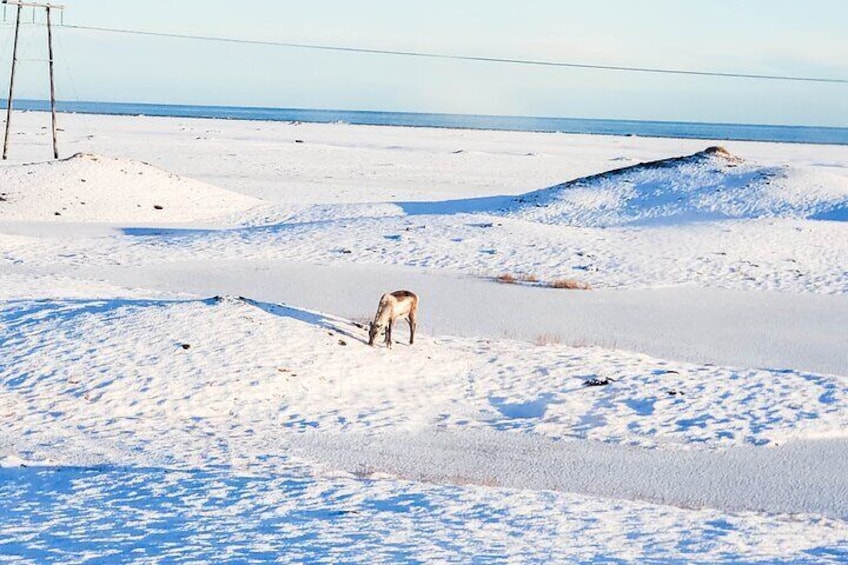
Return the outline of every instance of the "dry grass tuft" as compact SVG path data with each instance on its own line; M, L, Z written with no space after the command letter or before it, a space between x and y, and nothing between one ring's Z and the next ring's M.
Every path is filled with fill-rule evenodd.
M709 154L717 154L726 157L734 157L727 149L722 146L710 146L704 150L704 153Z
M550 282L548 286L552 288L562 289L579 290L591 290L591 286L587 283L582 282L574 279L558 279Z
M559 345L562 343L562 337L558 335L552 334L539 334L534 339L534 343L536 346Z
M519 282L526 283L535 283L539 281L538 276L531 274L521 274L517 276L510 273L504 273L495 278L496 281L506 284L515 284Z
M514 284L518 281L514 275L507 273L505 273L498 276L495 280L498 282L506 284Z
M435 478L428 481L434 484L450 484L460 486L474 486L497 487L501 485L496 478L490 476L474 477L470 477L462 475L448 475L441 477Z
M516 276L511 273L504 273L494 278L494 281L505 284L515 284L524 283L533 285L540 284L551 288L566 289L590 290L591 286L587 283L582 282L574 279L558 279L545 283L540 281L536 275L532 274L520 274Z

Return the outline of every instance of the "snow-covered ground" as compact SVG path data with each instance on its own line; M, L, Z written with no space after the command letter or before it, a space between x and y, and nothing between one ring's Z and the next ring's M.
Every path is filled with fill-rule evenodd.
M840 563L848 560L848 169L848 147L731 142L705 152L714 141L129 117L62 116L64 161L40 162L48 152L42 113L15 114L12 159L0 168L0 562L61 562L579 562ZM407 287L421 295L421 330L410 347L401 321L393 350L367 347L366 325L382 292Z

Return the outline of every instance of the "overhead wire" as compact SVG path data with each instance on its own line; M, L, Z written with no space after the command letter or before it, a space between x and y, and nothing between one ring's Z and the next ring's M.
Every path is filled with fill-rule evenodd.
M75 30L199 41L219 42L232 44L255 45L351 53L398 56L448 60L578 69L706 77L740 79L841 84L848 84L848 78L753 73L747 72L712 71L687 69L586 63L578 62L481 56L417 51L385 49L264 40L258 40L178 33L171 33L108 27L64 24L60 27Z
M714 71L674 68L585 63L579 62L481 56L431 52L388 49L263 40L152 31L71 24L62 24L53 27L73 30L187 40L301 49L363 54L396 56L502 64L623 72L738 79L799 82L834 84L848 84L848 78L756 73L748 72ZM39 26L45 24L35 22L22 22L22 25ZM13 25L5 21L0 27Z

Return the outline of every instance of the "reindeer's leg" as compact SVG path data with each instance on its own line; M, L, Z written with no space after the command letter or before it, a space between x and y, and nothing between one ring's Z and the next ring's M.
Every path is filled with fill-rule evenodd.
M386 344L387 348L391 349L392 347L392 332L393 320L389 319L386 329Z
M415 331L417 324L415 311L409 313L408 320L410 331L410 338L409 343L411 346L414 342Z

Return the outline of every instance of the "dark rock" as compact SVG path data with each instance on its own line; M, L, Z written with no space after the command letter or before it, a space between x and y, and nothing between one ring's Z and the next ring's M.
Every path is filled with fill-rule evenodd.
M594 386L605 386L611 384L615 380L608 377L603 378L592 378L584 381L583 385L591 387Z

